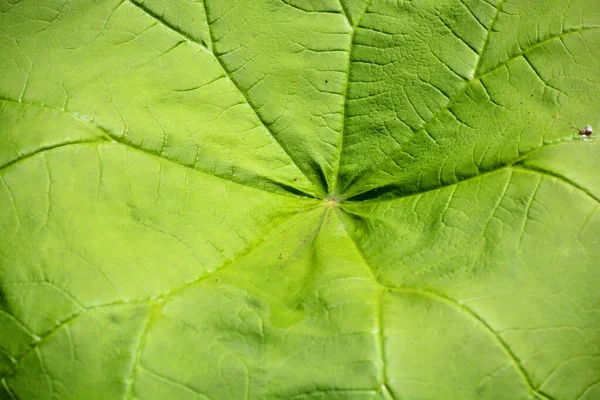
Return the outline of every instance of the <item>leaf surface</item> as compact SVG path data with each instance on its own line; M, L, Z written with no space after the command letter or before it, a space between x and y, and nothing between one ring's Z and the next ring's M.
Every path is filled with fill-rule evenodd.
M600 131L596 94L600 84L600 1L554 0L544 2L457 0L231 0L70 0L8 0L0 4L0 399L421 399L592 400L600 397L600 238L599 141L578 134L587 124Z

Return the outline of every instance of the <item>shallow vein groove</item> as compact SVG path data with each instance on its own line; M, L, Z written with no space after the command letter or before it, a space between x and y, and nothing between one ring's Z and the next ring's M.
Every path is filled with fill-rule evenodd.
M589 26L563 31L557 34L551 35L539 41L529 45L530 46L517 53L512 55L504 61L498 64L492 68L486 71L481 75L478 76L478 79L488 75L492 72L504 66L514 60L522 56L528 52L535 48L543 45L555 39L561 39L567 36L575 33L579 33L592 30L599 30L600 26Z
M523 214L523 219L524 219L523 223L520 228L520 233L518 243L518 248L520 252L523 247L522 244L524 239L528 223L531 219L531 209L536 199L537 194L543 181L544 176L539 176L539 179L534 188L531 195L527 200Z
M338 14L340 13L336 11L320 10L317 11L304 8L300 6L290 3L289 0L279 0L280 2L289 7L306 13L325 13L334 14Z
M153 324L162 312L164 304L160 299L151 309L149 314L145 322L144 327L141 333L136 346L130 374L126 379L126 389L124 395L124 400L133 399L133 392L141 357L143 353L147 340L148 336Z
M554 378L555 375L559 372L560 368L574 361L575 360L579 360L583 358L595 360L593 359L600 359L600 354L581 354L576 356L575 356L564 359L555 365L547 374L547 375L540 385L540 387L543 387Z
M35 339L39 340L39 337L33 332L21 321L11 314L4 310L4 309L0 308L0 314L5 316L9 319L16 323L18 325L30 336ZM7 354L10 356L8 353Z
M69 292L53 282L48 280L42 280L38 281L8 281L3 284L8 286L12 285L16 286L23 285L45 286L49 286L58 292L63 296L82 309L87 308Z
M312 395L319 394L336 394L357 393L372 394L378 391L370 388L366 389L356 389L342 389L316 390L305 392L298 393L289 398L292 399L300 399L305 397L309 397L309 399Z
M346 9L342 0L339 0L340 7L344 18L350 27L354 30L354 27L351 22L348 16L348 12Z
M212 32L207 3L207 0L203 0L203 4L207 20L208 32L211 44L209 51L213 56L227 77L242 97L253 113L267 131L277 143L290 159L293 163L316 188L323 189L323 184L318 181L314 181L311 175L307 175L305 171L299 166L296 160L271 129L269 124L265 121L250 102L247 94L234 79L219 56L214 52L214 40Z
M377 300L377 320L378 324L377 331L377 335L379 350L379 356L381 360L381 383L379 388L377 389L386 400L388 399L395 400L393 393L389 387L387 375L387 369L385 361L385 351L383 325L383 320L382 299L386 286L380 283L373 268L368 261L364 252L349 232L347 227L341 215L342 210L336 209L338 219L351 242L362 259L365 265L369 270L375 283L380 287Z
M527 55L528 54L523 54L522 56L524 60L528 65L531 70L540 81L546 86L558 92L567 96L568 95L556 87L548 83L547 79L544 78L539 70L534 65Z
M500 0L496 8L496 11L490 25L489 29L487 29L487 33L481 50L478 55L478 59L475 67L473 72L473 76L476 76L478 72L480 67L484 52L486 51L492 32L504 5L505 0Z
M140 3L136 0L127 0L133 5L138 8L160 24L180 36L188 42L192 43L202 48L206 52L210 53L210 51L205 43L199 41L191 36L187 33L174 26L168 22L162 17L154 12L149 8L142 3Z
M13 363L12 368L14 370L22 360L35 351L52 337L63 327L67 325L72 322L85 313L85 310L73 314L67 318L61 321L53 328L48 332L42 336L30 347L24 352L16 357ZM2 380L3 379L12 371L9 371L2 376Z
M9 386L6 381L4 377L1 380L2 386L9 395L13 400L18 400L18 398L16 395Z
M600 380L595 382L586 388L575 400L579 400L581 399L596 386L600 386Z
M534 166L521 164L513 165L513 168L519 169L532 172L550 178L555 179L576 189L582 192L592 199L596 202L600 204L600 198L587 189L576 182L558 173Z
M11 354L6 350L2 347L0 347L0 355L2 355L9 359L12 363L13 362L15 361Z
M230 73L226 68L224 64L214 51L214 40L212 36L211 24L208 19L208 10L206 0L203 1L207 22L208 32L210 39L210 48L170 24L169 24L146 7L140 4L135 0L128 0L129 2L173 32L179 35L187 41L196 45L206 52L212 55L226 76L240 94L258 120L272 137L293 163L315 187L323 189L319 181L314 181L310 176L306 175L305 171L299 167L295 159L273 132L269 125L259 114L253 105L249 102L247 94L243 91L237 82L233 78Z
M441 189L484 176L489 175L501 170L517 166L526 160L526 158L544 149L566 143L570 143L574 140L572 136L567 136L550 142L544 143L540 146L527 151L520 154L518 158L512 162L507 164L503 164L487 170L480 170L480 173L476 174L454 182L449 182L427 189L423 190L398 193L399 187L397 184L392 184L381 187L374 188L342 200L345 202L354 202L359 201L363 203L393 201L402 198L409 197ZM372 192L381 192L378 196L373 195L373 197L368 196ZM585 142L581 141L582 145ZM391 193L391 195L385 195Z
M471 80L465 81L465 85L459 90L450 96L445 104L428 118L421 126L412 130L414 135L420 133L424 133L431 137L427 130L430 123L434 122L445 112L449 111L456 101L467 92L468 88L476 83L481 82L490 97L490 94L483 83L483 78L491 74L495 71L506 65L517 58L522 57L529 63L524 56L531 50L546 43L556 39L560 39L568 35L590 30L600 30L598 26L591 27L586 27L565 31L555 35L550 36L539 42L534 43L520 52L512 56L503 62L479 75L474 76ZM401 149L388 156L388 159L393 160L399 154L405 152ZM543 83L562 94L566 94L550 85L542 79ZM361 178L363 179L373 174L373 171L368 171ZM352 197L359 196L354 194ZM534 68L533 72L537 74Z
M368 268L375 283L382 285L381 284L378 279L374 269L372 268L365 255L362 249L354 239L350 233L342 217L341 212L346 212L336 208L337 216L339 220L347 235L350 239L358 253L361 257L364 263Z
M341 161L343 152L346 122L346 114L348 103L348 90L350 82L350 71L352 63L352 57L354 46L354 42L355 34L362 21L367 10L372 2L372 0L369 0L365 8L365 12L362 13L355 26L352 25L348 19L345 10L344 14L352 30L349 42L348 57L348 62L346 72L344 88L342 95L343 100L340 136L338 140L338 160L335 178L333 186L334 196L338 196L338 185L340 174ZM344 11L344 7L340 0L340 4Z
M74 145L85 144L108 142L106 138L100 137L96 139L91 138L89 139L76 140L59 143L47 146L43 146L35 151L29 152L24 154L20 157L10 161L4 164L0 165L0 172L14 165L40 154L63 147L74 146Z
M210 398L203 394L197 391L188 385L184 384L173 379L160 374L145 367L139 365L138 369L143 371L149 375L170 385L175 386L195 396L199 396L204 399L210 400Z
M384 326L383 303L383 296L385 289L381 288L378 293L377 304L378 338L379 350L379 354L381 361L381 373L382 381L380 385L380 391L385 400L395 400L395 397L388 385L388 380L386 360L385 338L384 333ZM358 246L352 238L351 240L358 249Z
M264 242L264 238L284 224L297 217L306 213L315 212L320 211L320 204L317 208L301 211L285 219L279 224L254 241L248 244L248 246L242 250L231 259L225 261L222 265L218 267L212 272L207 272L197 278L178 287L173 289L162 296L165 302L169 300L177 294L189 288L198 284L211 277L216 271L220 272L232 265L241 258L249 254L257 247Z
M382 292L387 289L393 291L418 294L416 295L428 296L437 300L442 301L455 307L479 322L496 340L505 353L509 356L522 378L532 393L541 400L551 400L553 399L536 388L521 363L519 359L510 347L492 327L481 317L470 308L463 304L442 294L423 289L414 289L398 287L391 287L383 284L376 279L376 283L382 288ZM339 218L345 230L369 269L373 274L373 270L359 245L349 233L342 219L343 218ZM377 320L381 323L381 317ZM385 388L387 388L386 382L384 382ZM382 343L382 354L384 352Z
M476 75L468 81L466 81L464 87L450 97L444 107L434 113L420 130L425 130L428 124L436 119L442 113L450 108L457 99L467 91L469 87L476 83L481 81L485 77L516 59L523 56L533 49L555 39L559 39L571 34L589 30L600 29L600 27L582 27L584 28L565 31L555 35L550 36L539 42L537 42L524 49L520 52L511 56L505 61L486 71L480 75Z
M496 341L511 360L515 367L530 390L536 397L546 400L553 400L537 389L534 385L519 359L510 347L499 334L495 332L491 326L480 316L470 308L463 304L445 295L426 289L415 289L398 287L389 289L393 291L418 295L431 298L437 301L448 304L474 319L487 330L490 335L494 337Z
M61 321L58 321L56 326L45 333L37 339L35 343L22 353L16 357L11 370L0 376L1 380L10 374L19 363L30 354L36 351L42 345L50 340L59 330L78 319L80 317L90 312L100 309L112 307L138 305L151 304L151 301L117 301L119 302L106 303L86 308L74 313Z
M80 122L84 122L99 131L100 136L96 142L117 143L126 147L158 158L178 165L191 170L213 177L238 184L244 186L282 196L295 196L296 194L290 191L290 187L284 183L278 182L266 177L262 177L265 181L282 188L285 191L277 191L267 188L258 186L254 186L244 181L229 177L213 174L191 165L181 163L174 159L165 157L157 151L141 147L136 146L126 141L123 137L117 136L110 132L106 129L95 124L95 123L80 115L69 111L45 105L27 102L23 102L5 97L0 97L0 101L17 103L47 109L55 112L67 114L72 118ZM294 188L300 195L311 198L316 198L313 194L303 192Z

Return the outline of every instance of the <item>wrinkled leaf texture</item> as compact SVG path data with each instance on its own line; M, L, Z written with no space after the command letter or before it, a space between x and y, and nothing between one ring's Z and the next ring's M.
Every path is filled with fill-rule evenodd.
M577 134L587 124L600 131L600 0L0 0L0 399L303 399L491 399L600 400L600 178L600 142Z

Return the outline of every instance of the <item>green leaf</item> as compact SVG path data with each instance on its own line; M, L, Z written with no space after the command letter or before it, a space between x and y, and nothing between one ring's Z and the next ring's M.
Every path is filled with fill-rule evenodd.
M592 400L600 398L600 185L600 141L577 133L587 125L599 132L600 46L600 0L553 0L534 2L511 0L5 0L0 2L0 399L195 399Z

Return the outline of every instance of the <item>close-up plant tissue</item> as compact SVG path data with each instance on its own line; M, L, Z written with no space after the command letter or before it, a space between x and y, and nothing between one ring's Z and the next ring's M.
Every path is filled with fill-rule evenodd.
M0 400L600 400L600 143L600 0L0 0Z

